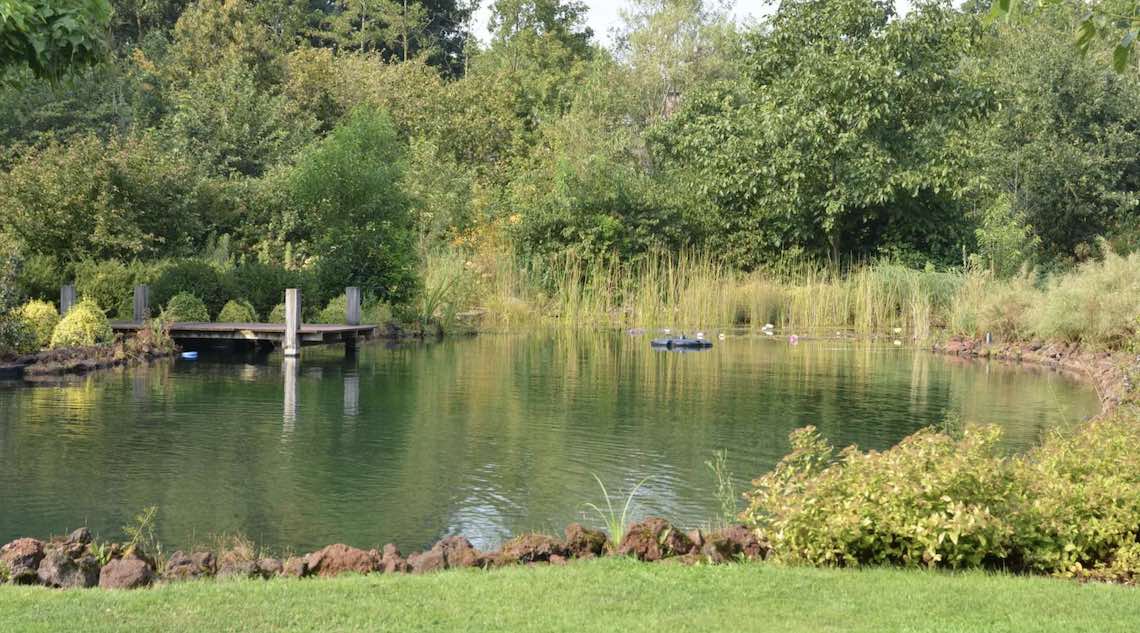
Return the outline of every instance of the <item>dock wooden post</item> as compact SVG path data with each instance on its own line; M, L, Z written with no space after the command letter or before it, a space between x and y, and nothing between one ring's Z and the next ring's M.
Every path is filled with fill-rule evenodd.
M301 323L301 294L299 289L290 288L285 291L285 335L283 347L285 357L296 357L300 355L300 346L299 331Z
M66 316L75 303L76 295L74 285L65 285L61 287L60 296L60 312L61 316Z
M136 323L142 323L149 315L149 287L146 285L137 285L134 287L133 308L133 321Z
M359 325L361 321L361 292L359 287L346 287L346 323L349 325Z

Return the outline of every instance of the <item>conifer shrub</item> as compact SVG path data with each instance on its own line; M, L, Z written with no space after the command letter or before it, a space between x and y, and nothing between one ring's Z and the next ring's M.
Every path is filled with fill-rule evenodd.
M92 346L110 342L114 338L110 323L105 314L93 300L85 299L74 305L71 309L60 321L53 331L50 344L52 348L79 347Z
M223 307L219 315L217 321L225 323L255 323L258 319L257 314L251 303L245 300L229 300Z
M161 319L165 322L210 322L209 312L204 302L194 294L187 292L181 292L172 297L162 312Z
M17 316L22 319L30 326L34 333L36 346L41 349L50 346L52 335L60 320L60 316L54 304L45 301L31 300L17 310Z

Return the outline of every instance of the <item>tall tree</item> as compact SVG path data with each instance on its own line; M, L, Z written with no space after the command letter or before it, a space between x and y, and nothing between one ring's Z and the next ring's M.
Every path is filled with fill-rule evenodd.
M71 65L95 62L106 50L106 29L111 17L111 7L108 0L77 0L73 2L62 2L50 0L0 0L0 69L24 65L30 67L35 74L42 77L57 78Z

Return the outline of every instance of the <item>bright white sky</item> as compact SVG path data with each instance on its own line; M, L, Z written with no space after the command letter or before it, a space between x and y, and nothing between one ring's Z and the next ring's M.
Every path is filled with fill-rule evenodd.
M584 0L589 7L588 22L599 42L609 45L612 41L610 34L612 29L619 26L621 22L619 11L628 4L623 0ZM771 0L734 0L734 15L739 23L744 23L762 16L773 10L776 3ZM490 41L487 26L492 0L483 0L476 14L475 21L475 32L482 42ZM909 10L910 0L895 0L901 14Z

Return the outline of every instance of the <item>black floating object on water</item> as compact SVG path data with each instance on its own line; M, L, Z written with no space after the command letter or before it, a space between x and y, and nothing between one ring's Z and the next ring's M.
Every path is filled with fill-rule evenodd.
M713 347L712 342L704 339L693 339L682 337L680 338L673 338L653 339L650 343L652 347L670 349L705 349Z

